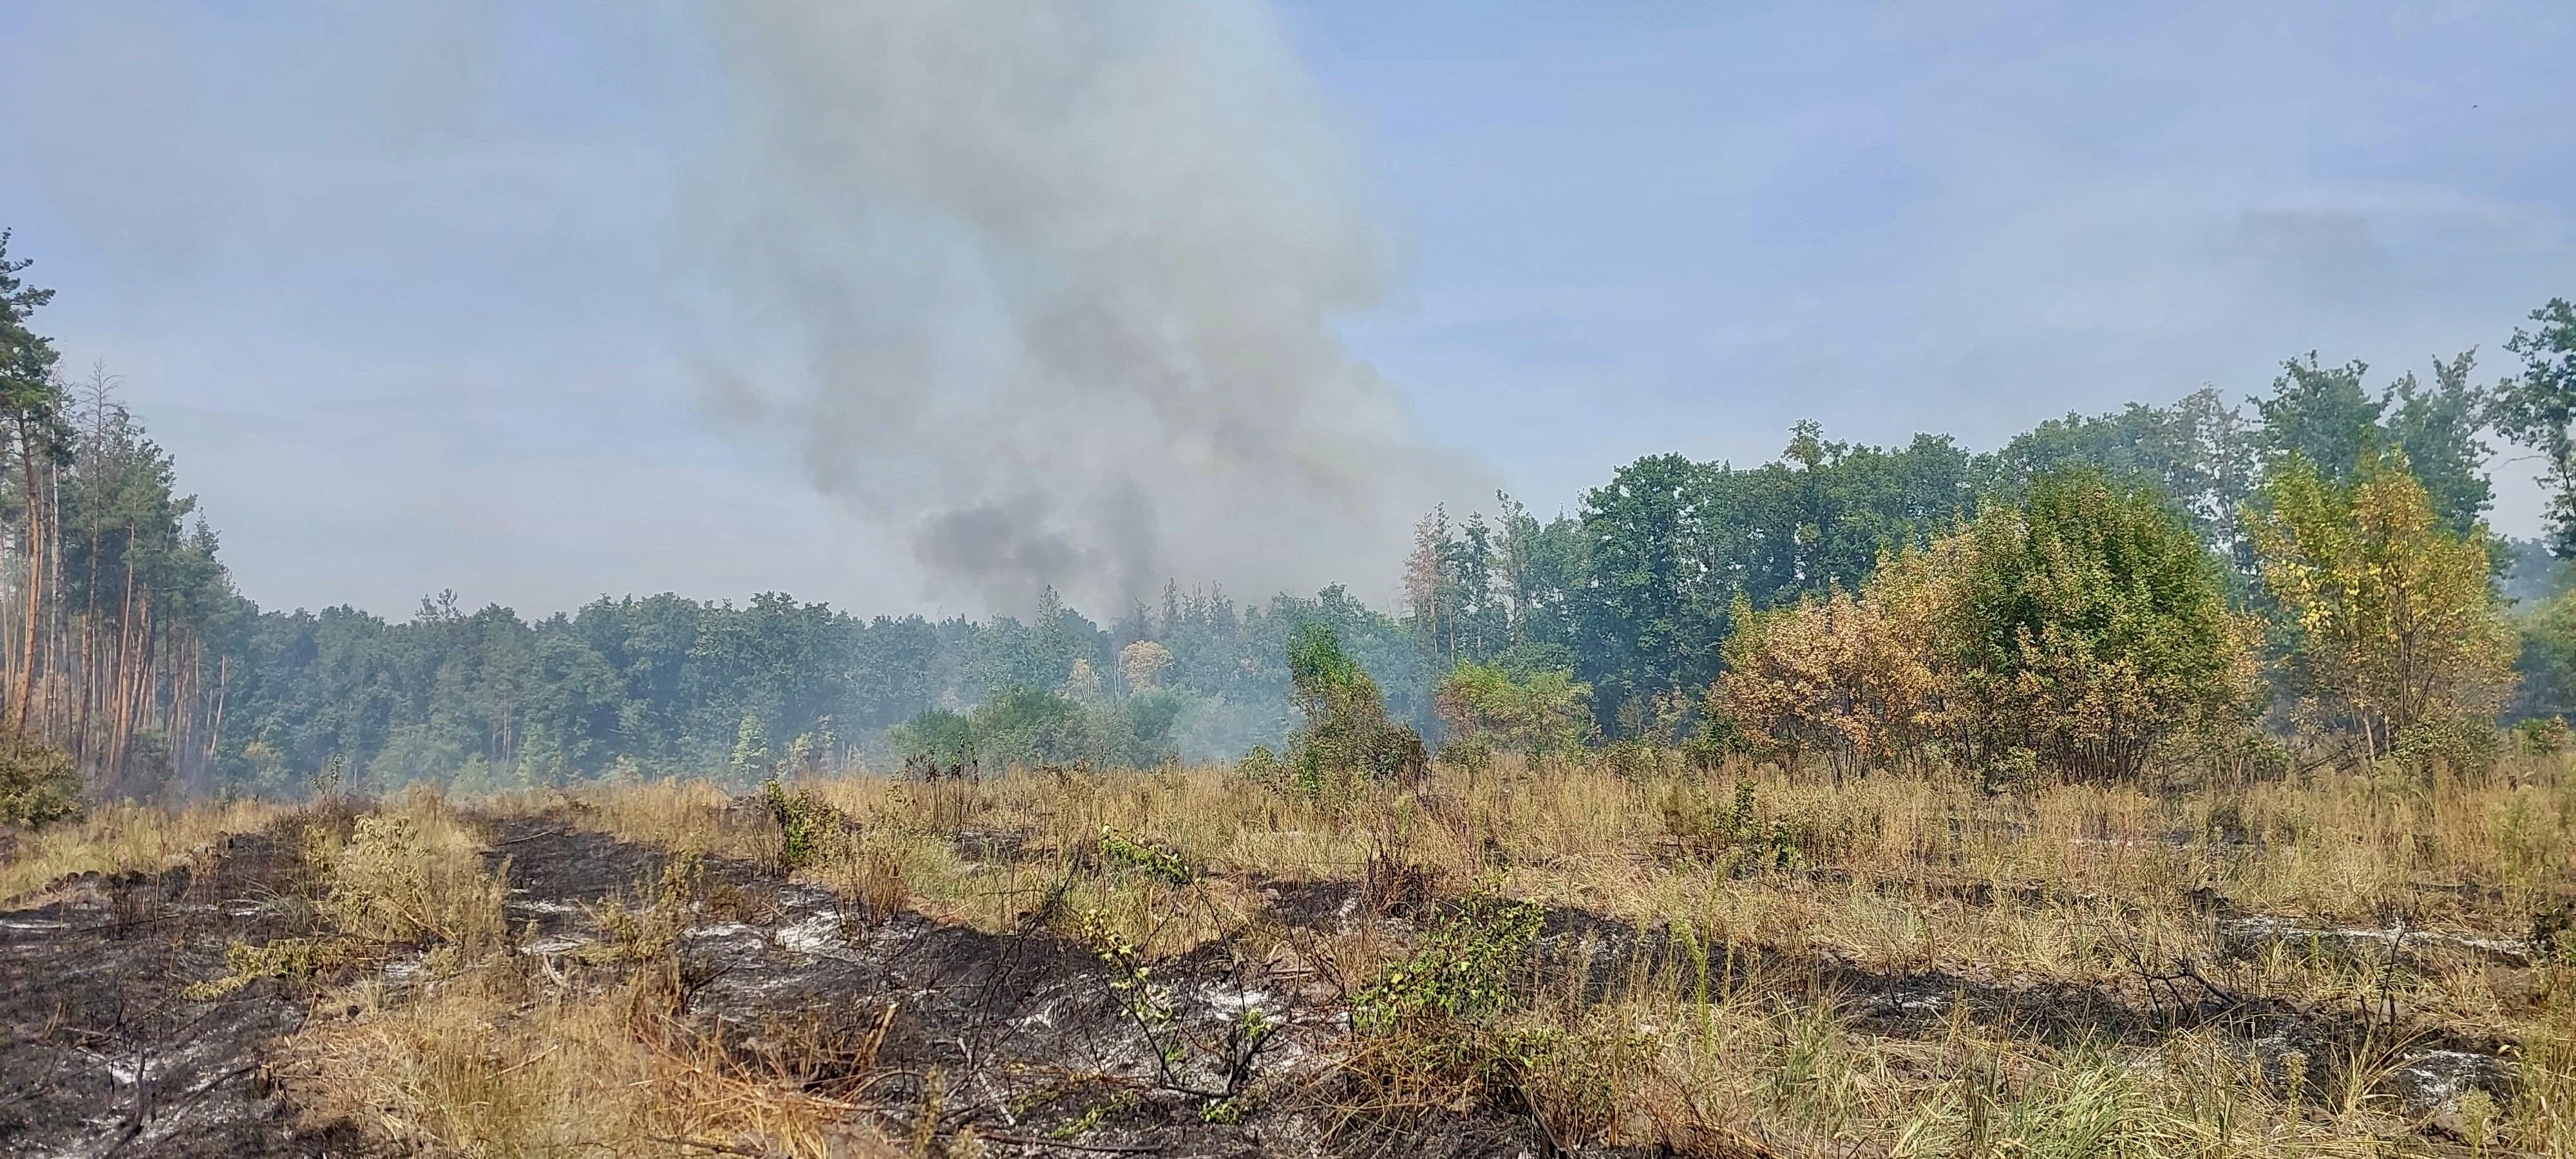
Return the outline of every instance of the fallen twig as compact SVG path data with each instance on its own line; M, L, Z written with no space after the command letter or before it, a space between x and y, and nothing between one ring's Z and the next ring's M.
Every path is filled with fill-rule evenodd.
M1004 1134L977 1132L977 1138L983 1142L1026 1147L1048 1147L1080 1152L1107 1154L1147 1154L1159 1152L1164 1148L1160 1144L1130 1145L1088 1144Z

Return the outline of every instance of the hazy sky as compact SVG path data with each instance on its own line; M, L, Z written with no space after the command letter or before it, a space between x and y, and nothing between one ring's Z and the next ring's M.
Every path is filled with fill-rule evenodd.
M1983 449L2050 415L2171 399L2209 382L2239 396L2263 388L2280 358L2311 349L2393 374L2474 344L2489 378L2507 369L2500 343L2529 309L2576 286L2576 13L2567 4L1803 4L1237 3L1211 24L1134 1L1028 9L1124 14L1075 38L1114 58L1126 36L1151 38L1224 108L1178 128L1210 162L1157 171L1146 149L1114 171L1146 176L1096 195L1125 212L1166 211L1175 190L1233 207L1274 161L1300 193L1257 207L1288 241L1239 253L1191 240L1235 218L1173 222L1194 261L1243 261L1249 285L1277 285L1280 262L1335 248L1290 308L1328 310L1349 354L1319 347L1348 404L1446 472L1389 488L1503 485L1545 512L1647 452L1761 461L1807 416L1836 437L1882 443L1937 429ZM917 111L935 145L974 102L907 101L830 74L886 66L810 37L736 34L686 3L537 2L398 5L85 2L0 6L0 219L58 302L43 318L75 372L104 361L204 501L244 592L271 607L349 602L399 616L438 587L540 613L631 590L725 597L778 588L862 610L977 609L988 593L926 576L892 479L930 500L959 458L919 451L900 412L835 396L823 313L791 318L793 356L762 317L729 327L692 303L739 285L703 269L714 226L793 203L772 237L875 191L821 157L782 177L729 138L745 123L792 135L797 94L820 90ZM1108 460L1041 453L973 498L1080 491ZM996 418L1042 431L1097 406L1000 392ZM2537 527L2527 465L2503 465L2500 527ZM1176 509L1162 559L1206 559L1208 512ZM748 411L711 386L776 373L789 404ZM934 0L886 0L888 28L954 32ZM961 246L1007 251L1029 216L975 217ZM982 197L985 171L935 168L920 197ZM745 91L811 40L810 86ZM847 308L901 321L951 302L929 294ZM1009 309L1023 284L985 269L974 309ZM1234 581L1306 580L1294 561L1255 560ZM1226 140L1222 112L1243 96L1261 122ZM1401 562L1387 553L1355 586L1385 591ZM1190 493L1193 457L1147 465ZM1377 453L1353 431L1324 431L1332 453ZM1087 293L1079 260L1046 309Z

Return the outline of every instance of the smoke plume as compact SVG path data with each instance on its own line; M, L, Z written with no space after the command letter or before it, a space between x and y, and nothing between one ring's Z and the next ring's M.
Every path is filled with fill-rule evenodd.
M1336 338L1334 320L1379 302L1390 274L1345 142L1268 13L1250 0L1048 0L1004 5L931 0L708 0L695 11L722 76L723 141L691 196L691 322L717 414L789 446L815 483L868 517L895 522L943 595L963 588L1000 607L1025 603L1043 583L1102 608L1157 591L1166 577L1227 582L1252 594L1346 580L1381 588L1396 572L1410 522L1433 502L1478 493L1476 468L1426 443L1396 392Z

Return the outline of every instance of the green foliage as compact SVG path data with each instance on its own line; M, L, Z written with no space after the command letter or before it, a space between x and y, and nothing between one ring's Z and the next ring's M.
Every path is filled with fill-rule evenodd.
M427 778L470 791L731 768L746 784L777 769L809 774L887 750L950 770L980 762L1136 764L1284 746L1288 780L1316 790L1414 770L1444 683L1460 704L1450 758L1472 762L1497 749L1562 750L1580 742L1564 721L1573 700L1644 765L1678 745L1701 768L1780 739L1721 711L1685 740L1686 711L1722 672L1729 639L1805 637L1810 658L1900 660L1906 650L1860 646L1895 623L1856 598L1885 560L1927 548L1977 511L2036 511L2047 480L2071 468L2097 468L2120 502L2158 505L2222 561L2220 591L2278 613L2278 593L2248 590L2255 559L2246 501L2270 513L2277 497L2251 488L2254 466L2306 460L2327 487L2357 486L2387 453L2403 453L2437 527L2462 540L2483 539L2485 429L2543 452L2557 548L2576 555L2576 305L2553 299L2506 345L2521 367L2489 397L2464 354L2374 389L2363 365L2292 359L2247 413L2209 389L2174 403L2050 421L1983 456L1930 434L1887 448L1839 443L1801 422L1773 461L1749 467L1655 455L1621 467L1571 513L1544 517L1499 494L1493 512L1426 518L1407 568L1403 619L1367 607L1342 588L1239 604L1221 591L1166 588L1162 601L1102 626L1042 590L1028 617L867 619L772 592L737 603L627 597L533 619L496 605L473 611L445 592L399 623L346 607L266 613L235 593L170 459L116 401L104 374L71 400L32 318L53 296L25 282L0 233L0 421L18 451L0 500L23 536L38 475L58 498L45 597L74 632L122 640L130 590L161 689L221 690L223 721L142 720L105 750L84 736L71 745L94 792L141 795L168 784L285 795L308 788L332 759L374 789ZM2060 572L2115 578L2126 557L2044 529L2020 544L2022 594L1978 606L1990 685L1950 698L1899 664L1873 671L1887 697L1797 741L1875 760L1910 742L2008 780L2025 749L2041 764L2111 772L2130 767L2167 707L2206 672L2188 663L2195 628L2133 615L2161 579L2098 597L2031 579ZM2535 676L2517 714L2576 711L2546 625L2529 634L2523 656ZM2315 704L2314 666L2293 665L2293 690ZM2151 555L2176 564L2178 539L2158 535ZM2285 657L2310 629L2285 619ZM1307 710L1294 739L1279 703ZM2202 703L2179 714L2186 733L2207 713Z
M764 780L761 789L762 804L780 831L779 869L789 872L813 864L824 856L842 835L846 818L810 789L789 793L776 778Z
M1164 881L1175 887L1189 885L1196 877L1196 873L1179 853L1155 843L1144 842L1104 827L1099 846L1103 861L1110 865L1128 867Z
M1200 1099L1203 1122L1228 1122L1240 1113L1238 1099L1253 1080L1255 1062L1282 1024L1248 1002L1214 1042L1193 1037L1179 1022L1165 987L1155 980L1156 970L1145 962L1140 948L1119 933L1116 923L1101 909L1084 909L1075 923L1074 936L1088 947L1107 972L1109 988L1130 1020L1154 1051L1158 1086ZM1182 1075L1194 1051L1208 1058L1225 1080L1221 1090L1200 1090L1183 1081ZM1068 1139L1098 1121L1087 1115L1069 1134L1057 1136Z
M984 767L1093 765L1119 767L1148 767L1174 758L1171 733L1192 699L1185 693L1151 690L1124 697L1107 697L1087 703L1045 689L1008 689L964 715L944 708L928 709L890 731L889 740L914 775L967 775Z
M940 775L963 775L976 762L978 750L971 717L942 707L932 707L889 730L889 742L903 759L906 772L923 779L932 779Z
M2400 732L2390 754L2402 767L2420 777L2429 777L2439 770L2472 775L2491 770L2503 754L2506 737L2490 717L2451 717L2428 719Z
M1354 778L1370 780L1417 779L1427 771L1428 757L1418 732L1389 718L1385 700L1374 680L1346 653L1336 633L1328 625L1304 624L1289 641L1288 662L1294 689L1292 700L1307 722L1291 737L1285 763L1296 786L1316 792Z
M2537 330L2517 329L2505 349L2523 359L2522 373L2498 385L2490 411L2499 432L2511 441L2541 453L2545 464L2543 482L2551 493L2549 518L2551 550L2561 558L2576 558L2576 302L2555 298L2529 315Z
M997 765L1043 765L1070 764L1091 755L1091 733L1082 704L1045 689L1021 687L1006 690L976 708L973 719L979 754Z
M1267 745L1255 745L1236 765L1237 773L1256 784L1276 787L1283 778L1284 765Z
M1765 819L1757 810L1754 783L1746 779L1736 782L1730 803L1713 808L1706 794L1690 781L1676 780L1667 784L1660 808L1668 832L1699 844L1710 856L1721 859L1730 873L1787 871L1806 861L1807 854L1801 838L1813 839L1812 827L1801 827L1784 818Z
M1780 460L1747 471L1666 454L1621 467L1609 484L1586 494L1579 525L1584 569L1572 612L1577 675L1594 689L1593 707L1605 728L1618 726L1623 710L1672 695L1694 696L1718 674L1720 646L1734 626L1732 608L1771 608L1832 587L1855 588L1887 551L1928 542L1973 508L1983 467L1948 438L1925 435L1896 450L1827 441L1814 423L1800 423Z
M1352 1023L1363 1032L1383 1032L1418 1020L1433 1019L1490 1024L1523 1001L1512 972L1543 926L1544 912L1528 904L1478 894L1462 901L1458 909L1424 935L1410 956L1392 966L1351 998Z
M182 998L194 1002L212 1001L233 994L257 981L270 978L306 980L351 958L354 948L346 938L283 937L259 946L235 938L226 947L224 972L214 978L192 983L180 990Z
M2241 718L2253 677L2240 623L2227 609L2215 562L2168 503L2138 487L2114 487L2097 472L2077 471L2038 479L2021 505L1992 504L1970 527L1922 552L1899 553L1852 595L1831 593L1776 612L1743 614L1709 712L1742 728L1755 749L1791 755L1822 750L1841 768L1916 761L1941 753L1999 784L2025 784L2041 766L2079 776L2118 779L2137 777L2152 753L2172 741L2231 727Z
M1346 653L1337 635L1329 626L1317 623L1298 625L1288 642L1287 662L1293 686L1300 697L1328 696L1330 690L1352 687L1370 679Z
M1463 900L1457 909L1423 935L1411 952L1351 996L1351 1024L1360 1043L1350 1066L1392 1104L1454 1103L1459 1093L1513 1085L1523 1069L1522 1031L1505 1024L1506 1017L1526 1008L1528 998L1517 972L1543 925L1543 912L1528 904L1478 894Z
M2079 471L2041 479L2021 508L1991 508L1973 524L1953 600L1942 610L1941 649L1963 679L1952 702L1965 711L1959 736L1980 764L2021 760L2009 754L2027 749L2048 766L2090 778L2135 778L2156 747L2177 734L2208 729L2241 719L2251 681L2239 624L2228 612L2213 558L2160 498L2138 487L2116 488L2097 472Z
M2165 408L2134 403L2115 413L2091 417L2072 414L2045 422L2012 440L1995 456L1993 495L2018 500L2040 479L2074 470L2095 469L2116 485L2144 490L2181 509L2203 541L2223 550L2236 543L2239 511L2253 489L2254 450L2248 441L2253 427L2216 389L2203 389Z
M31 259L10 259L7 252L12 231L0 229L0 390L40 389L58 357L48 339L33 333L28 324L35 310L51 303L54 290L27 285L19 275L31 264Z
M2345 486L2370 473L2391 451L2408 459L2437 519L2454 534L2465 534L2479 524L2492 500L2492 489L2482 470L2487 448L2480 440L2491 409L2485 393L2470 383L2473 352L2434 362L2434 385L2424 388L2410 371L2375 398L2362 387L2369 367L2358 360L2339 367L2324 367L2313 352L2304 360L2287 360L2270 396L2255 400L2261 423L2254 440L2267 464L2276 469L2295 458L2306 461L2326 482Z
M80 814L81 786L78 771L68 753L27 735L9 733L0 736L0 823L39 827L55 821L75 817Z
M2518 752L2528 756L2549 756L2565 751L2572 742L2576 742L2576 733L2562 717L2551 716L2528 719L2517 722L2511 730L2513 745Z
M1518 677L1500 665L1484 665L1461 661L1442 681L1434 693L1435 710L1447 731L1447 743L1482 750L1517 751L1539 756L1567 756L1579 752L1597 732L1589 706L1590 687L1575 681L1569 669L1540 670Z
M23 464L58 456L74 436L64 420L63 393L53 371L59 356L50 339L35 333L29 325L35 311L51 303L55 290L28 285L20 275L32 261L8 257L9 230L0 230L0 422L5 422L16 443Z

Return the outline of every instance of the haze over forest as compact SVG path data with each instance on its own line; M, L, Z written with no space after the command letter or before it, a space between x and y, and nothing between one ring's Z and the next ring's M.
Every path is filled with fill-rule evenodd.
M1877 560L2066 465L2154 483L2222 554L2263 462L2291 452L2348 475L2366 447L2401 448L2456 531L2545 532L2540 464L2497 434L2485 396L2518 366L2505 341L2576 279L2562 67L2576 30L2550 6L2227 6L2075 18L2013 3L1943 16L1624 7L1577 31L1539 7L1136 3L1001 9L935 4L444 5L433 15L315 7L245 15L122 1L0 14L11 107L49 110L0 128L0 211L28 284L60 292L28 315L59 356L67 537L82 510L140 511L114 545L68 538L53 550L115 559L161 601L116 623L156 642L131 674L80 673L126 714L108 760L159 745L180 780L288 786L337 762L372 776L517 781L730 764L797 744L886 752L901 723L1031 690L1120 705L1085 734L1116 759L1228 755L1286 730L1284 639L1298 621L1334 622L1404 716L1429 726L1432 683L1462 657L1580 676L1605 735L1639 728L1655 696L1706 685L1735 612L1859 582ZM1127 648L1150 640L1170 666L1133 672Z

